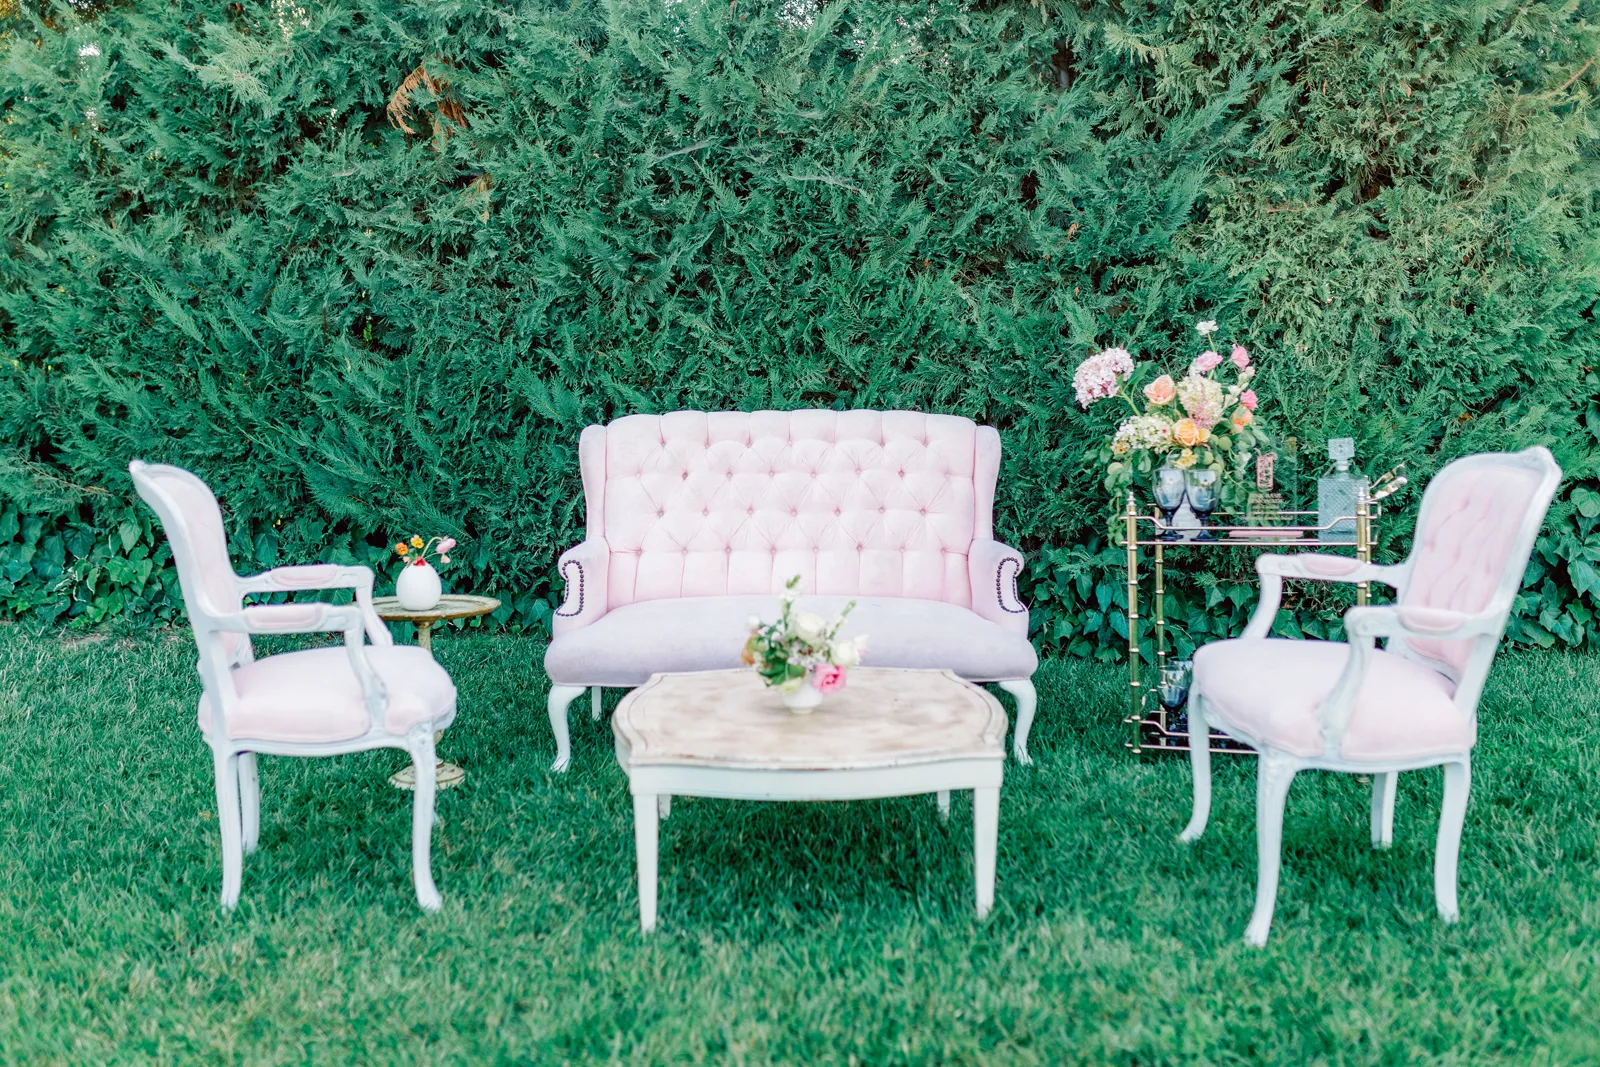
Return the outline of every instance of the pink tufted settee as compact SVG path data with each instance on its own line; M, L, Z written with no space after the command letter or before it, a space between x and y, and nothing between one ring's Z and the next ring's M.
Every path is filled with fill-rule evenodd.
M579 448L586 507L587 538L558 561L567 588L544 663L552 683L548 709L558 748L557 771L569 761L567 706L588 687L598 716L600 688L640 686L652 673L737 668L749 616L775 617L786 580L800 575L805 608L828 616L853 598L857 603L844 632L869 634L871 665L950 669L970 680L997 682L1018 700L1014 755L1028 763L1026 743L1037 700L1030 678L1038 663L1028 639L1028 612L1015 591L1023 557L993 539L992 514L1001 450L998 432L961 417L905 412L803 410L636 415L584 429Z

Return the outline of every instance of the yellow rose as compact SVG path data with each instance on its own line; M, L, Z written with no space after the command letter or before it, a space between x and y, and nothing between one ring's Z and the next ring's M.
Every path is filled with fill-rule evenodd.
M1197 446L1204 446L1209 442L1212 432L1209 428L1201 427L1197 427L1199 432Z
M1174 423L1172 429L1173 440L1187 449L1201 443L1201 429L1191 418L1185 418Z

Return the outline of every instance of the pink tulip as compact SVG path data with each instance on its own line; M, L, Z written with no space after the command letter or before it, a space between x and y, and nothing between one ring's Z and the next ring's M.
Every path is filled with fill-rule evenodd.
M813 684L818 691L825 694L843 688L845 684L846 673L843 668L831 664L818 667L813 673Z
M1195 359L1191 369L1192 373L1201 374L1207 373L1221 364L1222 358L1218 353L1208 350Z
M1230 358L1234 365L1241 370L1249 366L1250 362L1250 358L1247 350L1242 346L1235 344L1232 348Z
M1239 397L1239 403L1246 408L1252 411L1256 409L1258 402L1257 394L1252 390L1245 390Z
M450 537L446 537L439 541L437 546L437 550L442 553L447 552L455 547L457 543L456 539Z

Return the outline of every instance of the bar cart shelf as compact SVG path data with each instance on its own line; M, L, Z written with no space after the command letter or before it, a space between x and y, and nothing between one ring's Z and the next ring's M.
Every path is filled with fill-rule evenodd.
M1245 549L1289 551L1351 550L1362 563L1371 560L1375 524L1382 508L1363 493L1358 494L1354 515L1341 517L1319 527L1315 512L1278 510L1272 524L1230 525L1204 525L1214 539L1196 540L1197 529L1167 527L1156 511L1142 515L1130 490L1123 515L1127 557L1129 710L1123 721L1132 735L1124 746L1137 756L1150 752L1188 752L1187 701L1181 708L1181 722L1158 701L1155 685L1143 680L1140 638L1140 550L1153 549L1154 594L1153 607L1155 666L1151 679L1159 679L1168 656L1164 598L1166 554L1174 550L1208 550ZM1215 753L1254 754L1253 748L1222 733L1212 732L1210 750ZM1355 525L1352 539L1330 540L1328 534L1336 528L1348 529ZM1366 604L1370 595L1367 582L1356 585L1357 604ZM1184 537L1180 540L1162 540L1160 535L1172 529Z

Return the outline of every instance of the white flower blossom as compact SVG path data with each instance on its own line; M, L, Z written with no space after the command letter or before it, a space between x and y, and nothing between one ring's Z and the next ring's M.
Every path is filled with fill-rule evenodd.
M1135 364L1130 354L1122 348L1110 348L1083 361L1074 372L1073 384L1080 407L1086 408L1096 401L1115 395L1117 391L1119 379L1125 378L1133 372Z
M1218 331L1219 326L1215 320L1204 320L1197 323L1195 328L1204 338Z

